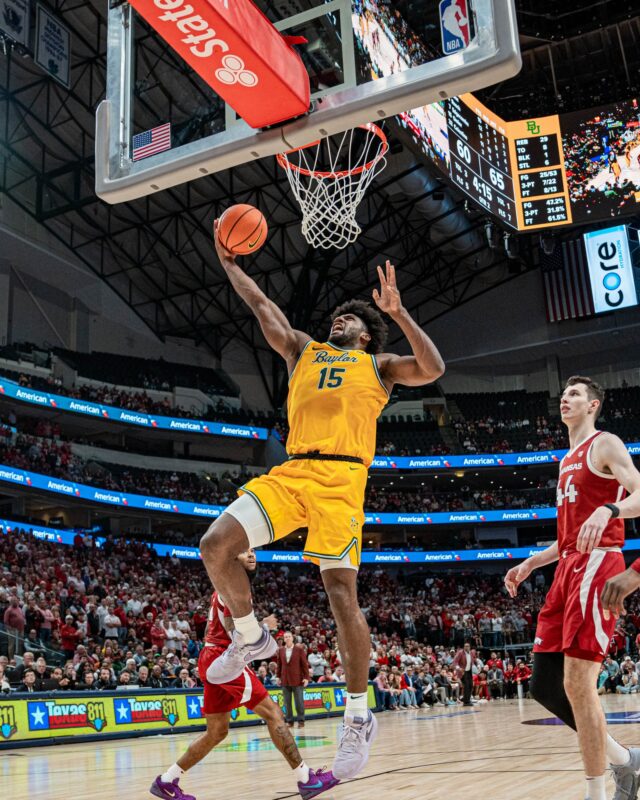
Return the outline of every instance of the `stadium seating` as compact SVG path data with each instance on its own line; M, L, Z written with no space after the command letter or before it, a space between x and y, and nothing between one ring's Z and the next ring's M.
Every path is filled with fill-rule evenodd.
M0 665L0 692L23 688L24 672L34 665L37 690L114 688L124 682L151 688L176 685L178 679L198 686L196 662L203 641L211 586L201 565L157 556L145 546L112 538L100 553L80 536L73 548L45 543L19 532L0 537ZM383 672L383 680L410 667L419 672L451 671L452 690L435 694L438 703L458 702L455 686L459 677L450 667L454 648L468 640L478 649L473 674L480 677L492 650L508 649L503 657L514 670L513 655L527 653L548 580L541 572L524 583L517 598L505 597L501 574L456 572L454 579L445 572L400 573L377 566L364 567L360 576L360 601L372 630L371 679ZM311 678L335 681L342 677L336 632L318 572L308 566L260 566L253 587L258 617L277 612L280 631L290 630L313 656ZM636 630L640 625L640 606L633 599L621 635L611 646L615 656L636 652ZM400 686L389 707L412 705ZM266 685L276 685L270 663L259 670ZM20 613L8 611L15 596Z

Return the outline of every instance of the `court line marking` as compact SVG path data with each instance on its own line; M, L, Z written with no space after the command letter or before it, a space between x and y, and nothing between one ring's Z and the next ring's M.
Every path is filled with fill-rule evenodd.
M435 774L452 775L451 770L440 770L431 768L448 765L459 768L460 764L458 760L447 762L439 762L433 765L423 764L397 768L360 777L340 784L341 788L357 782L365 781L390 775L403 773L424 775ZM508 770L514 772L530 774L538 774L542 772L555 772L559 773L572 772L583 773L582 767L577 767L573 769L555 769L521 770ZM491 770L482 769L473 771L473 775L492 774L507 774L505 770ZM298 792L290 793L276 792L279 800L285 800L299 796ZM466 765L475 761L486 761L490 757L477 759L466 759ZM513 754L507 754L497 758L513 760ZM546 753L536 755L550 755ZM426 768L421 771L421 767Z

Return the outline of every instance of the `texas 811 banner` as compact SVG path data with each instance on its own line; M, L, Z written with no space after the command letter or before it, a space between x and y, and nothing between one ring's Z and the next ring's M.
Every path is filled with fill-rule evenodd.
M63 737L81 737L102 738L143 735L149 733L183 732L203 729L202 694L191 692L143 693L104 693L99 694L67 695L32 695L0 701L0 749L19 747L21 743L37 741L42 745L56 743ZM311 685L305 689L305 710L308 716L323 716L343 713L345 705L345 685ZM232 711L232 722L237 725L257 723L259 719L245 707ZM284 709L282 691L278 689L269 691L272 701ZM369 706L376 707L373 686L369 686Z

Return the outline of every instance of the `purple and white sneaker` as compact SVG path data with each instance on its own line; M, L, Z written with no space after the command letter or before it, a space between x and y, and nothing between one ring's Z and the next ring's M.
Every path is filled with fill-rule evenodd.
M332 766L332 772L340 781L354 778L364 767L368 761L370 748L377 735L378 723L370 709L366 718L356 717L350 722L345 721L343 724L337 753Z
M185 794L179 786L179 778L174 779L172 783L162 782L161 776L157 776L149 791L154 796L168 800L196 800L195 796Z
M338 785L340 781L335 777L331 771L325 771L323 768L316 771L309 769L309 779L306 783L298 782L298 791L304 800L309 800L330 789Z
M212 684L223 684L231 682L240 676L246 666L254 661L268 659L275 655L278 649L278 645L270 633L267 627L263 626L262 636L257 642L245 645L243 637L234 630L231 635L232 643L220 657L213 661L207 670L206 677L207 681Z

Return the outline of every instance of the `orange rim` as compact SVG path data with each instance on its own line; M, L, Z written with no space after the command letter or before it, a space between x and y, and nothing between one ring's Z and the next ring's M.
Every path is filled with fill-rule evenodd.
M344 170L331 172L323 171L310 170L293 163L288 159L289 155L305 149L313 147L319 144L322 140L320 139L310 143L276 155L277 161L282 168L289 169L299 174L309 177L338 179L351 175L358 175L370 169L386 155L389 146L386 135L380 127L373 123L367 123L356 127L374 134L381 140L382 145L375 157L365 164L349 170Z

